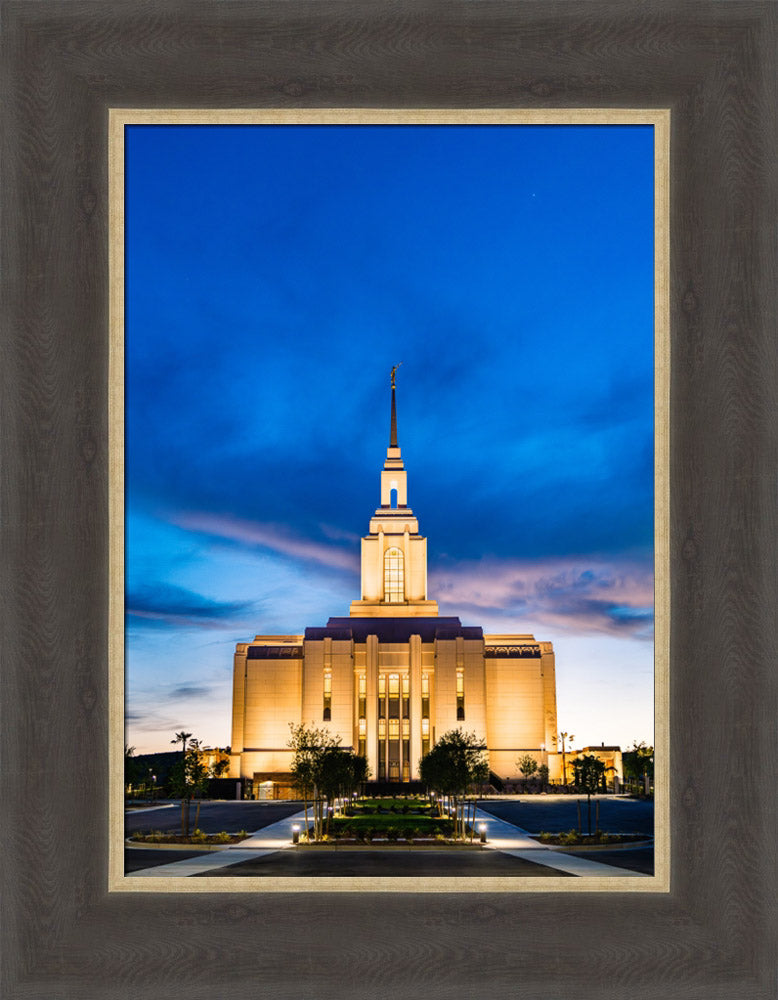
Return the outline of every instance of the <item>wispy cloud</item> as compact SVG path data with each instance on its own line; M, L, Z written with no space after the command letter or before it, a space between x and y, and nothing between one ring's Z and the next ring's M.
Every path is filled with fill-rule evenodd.
M488 613L512 619L516 627L536 628L540 624L569 632L600 633L646 639L652 638L653 618L653 574L650 564L599 560L559 560L501 562L497 560L462 563L430 573L430 588L449 613L455 609L464 616Z
M167 696L172 700L177 700L183 698L198 698L210 696L213 691L213 687L209 685L190 685L185 684L174 687Z
M146 686L141 690L128 692L128 704L125 716L126 728L126 742L135 746L139 752L173 749L169 744L175 732L182 730L190 731L206 743L222 745L229 741L229 728L230 684L225 680L219 683L189 683L171 684L160 682Z
M202 595L177 586L165 583L142 585L126 597L126 613L128 620L152 626L180 626L211 627L223 625L232 627L246 611L254 606L253 602L229 602L213 600Z
M261 547L295 559L313 562L334 569L359 572L359 556L353 542L347 549L294 535L286 528L278 525L246 520L215 514L200 512L196 513L184 513L175 517L174 522L180 527L218 539L232 542L251 547Z

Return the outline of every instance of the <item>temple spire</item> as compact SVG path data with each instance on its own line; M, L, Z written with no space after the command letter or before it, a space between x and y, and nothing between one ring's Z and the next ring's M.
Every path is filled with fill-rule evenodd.
M402 362L392 367L391 376L391 415L390 438L390 447L394 448L398 447L397 438L396 408L395 389L395 377L397 369L402 363Z

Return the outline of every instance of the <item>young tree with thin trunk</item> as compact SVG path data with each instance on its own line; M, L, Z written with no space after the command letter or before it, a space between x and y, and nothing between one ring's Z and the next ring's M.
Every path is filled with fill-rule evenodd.
M181 795L181 836L188 836L189 828L189 806L188 785L186 777L186 761L187 743L192 737L192 733L181 731L176 733L171 741L172 744L182 743L182 758L180 764L174 766L171 772L171 781L175 795Z
M349 796L368 777L369 771L366 758L340 747L340 737L333 737L328 729L290 724L290 739L288 744L294 751L291 767L294 784L303 798L304 804L306 836L309 830L308 811L309 800L312 804L313 840L319 840L329 832L331 815L330 808L324 816L325 800L329 807L338 798Z
M420 760L420 778L440 796L449 796L453 804L455 839L466 838L466 828L471 811L467 796L472 787L487 780L489 771L485 747L474 733L464 733L460 728L443 734L432 749ZM475 813L475 797L472 803L472 819Z
M527 753L516 761L520 771L524 777L524 786L526 791L527 782L538 769L538 765L536 760Z
M587 793L588 820L588 833L592 835L591 812L591 795L599 790L602 777L605 772L605 763L592 755L585 755L574 760L572 764L574 770L576 786L580 788Z

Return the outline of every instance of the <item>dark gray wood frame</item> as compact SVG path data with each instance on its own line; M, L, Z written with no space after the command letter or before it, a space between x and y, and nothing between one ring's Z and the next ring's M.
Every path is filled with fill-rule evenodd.
M13 998L306 997L508 997L772 999L778 990L774 765L777 710L776 349L778 145L775 2L539 2L339 2L3 0L2 379L3 812L3 997ZM670 894L604 893L297 895L108 893L107 510L107 111L108 107L354 107L670 107L671 111L671 612L672 886Z

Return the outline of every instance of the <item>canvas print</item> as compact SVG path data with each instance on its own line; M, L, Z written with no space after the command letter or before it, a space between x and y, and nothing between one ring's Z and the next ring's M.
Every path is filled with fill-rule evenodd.
M654 875L654 363L654 128L649 124L438 124L400 123L128 124L124 130L125 572L124 870L128 883L187 877L221 888L223 879L414 879L420 886L451 878L464 892L474 880L638 883Z

